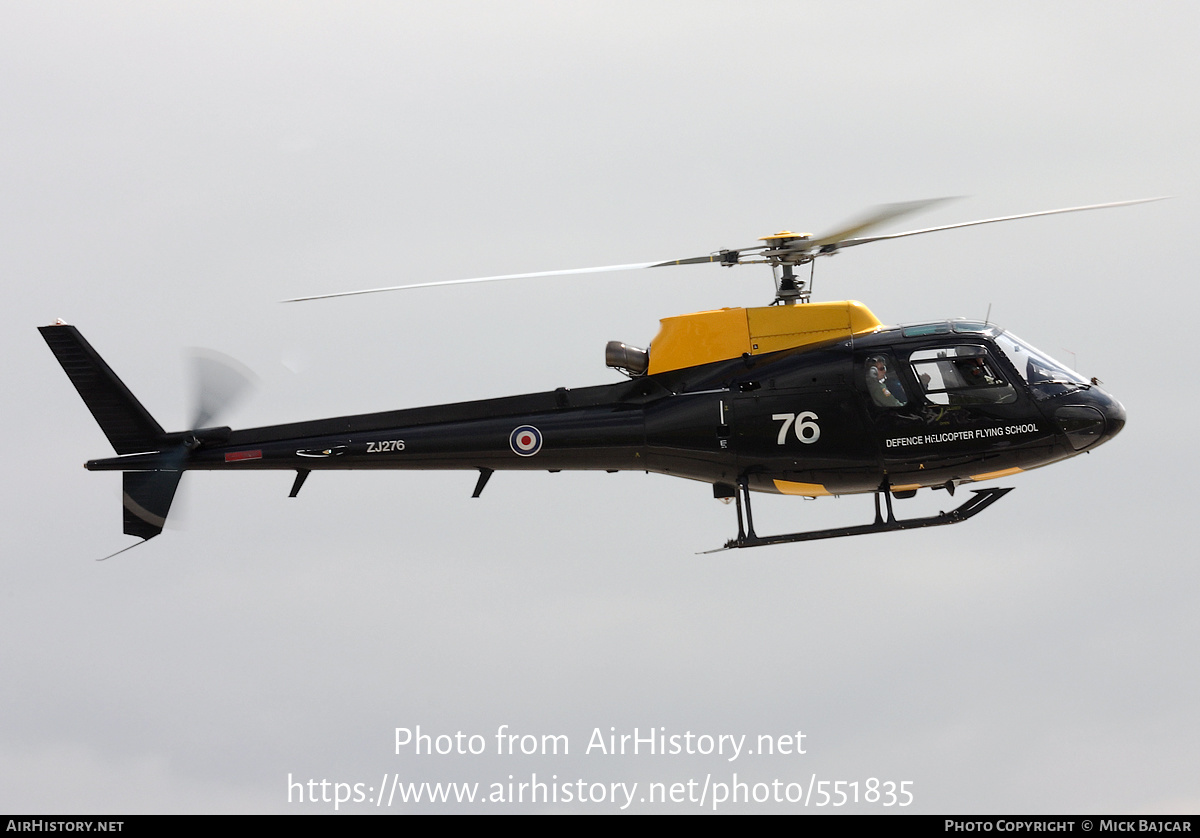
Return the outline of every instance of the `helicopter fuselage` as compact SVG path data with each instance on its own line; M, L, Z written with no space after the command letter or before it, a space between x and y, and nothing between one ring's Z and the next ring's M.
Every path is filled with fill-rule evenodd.
M1088 450L1116 434L1126 421L1122 406L1096 385L1055 366L1047 377L1046 358L996 327L967 321L946 321L914 327L883 329L866 335L651 374L609 385L239 430L207 429L196 432L188 457L172 467L189 470L463 469L468 470L639 470L713 483L717 496L729 496L741 481L751 490L812 497L888 490L899 497L923 487L947 488L1043 466ZM130 471L163 469L163 452L146 452L87 462L88 469Z

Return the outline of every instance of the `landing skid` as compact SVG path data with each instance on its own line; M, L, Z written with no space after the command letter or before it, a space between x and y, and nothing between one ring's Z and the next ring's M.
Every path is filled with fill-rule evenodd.
M730 540L721 548L704 552L713 553L725 550L832 538L954 524L962 522L978 514L1012 490L1012 486L973 490L973 496L951 512L941 512L935 516L901 520L896 518L893 511L891 494L887 489L875 492L875 520L872 524L769 536L758 536L754 531L748 486L743 480L736 493L738 524L738 537ZM886 519L880 504L880 495L885 499ZM744 499L745 517L743 521L743 495Z

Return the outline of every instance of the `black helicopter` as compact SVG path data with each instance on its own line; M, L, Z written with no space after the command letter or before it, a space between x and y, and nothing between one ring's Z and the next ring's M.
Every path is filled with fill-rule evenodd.
M472 497L478 497L496 470L640 470L708 482L716 498L736 500L738 532L721 550L959 523L983 511L1012 488L982 488L952 511L915 519L896 519L891 499L912 497L920 488L945 489L1006 476L1075 456L1115 436L1125 424L1125 410L1096 380L1081 376L1005 330L986 322L955 320L887 328L858 301L810 303L812 277L799 277L795 269L850 246L960 227L1159 200L1146 199L1022 214L877 236L858 234L934 202L889 205L820 238L786 231L762 238L760 245L683 260L426 283L399 288L698 263L771 265L775 277L776 299L766 307L721 309L666 318L648 351L613 341L606 348L606 364L629 375L622 383L246 429L204 426L212 414L206 409L189 431L165 432L75 328L62 322L39 329L119 456L86 462L86 469L123 472L124 532L147 540L161 533L182 473L187 470L290 470L296 473L289 497L296 497L311 471L333 469L464 469L480 473ZM754 532L751 492L806 496L874 493L875 521L864 525L767 536ZM320 296L331 297L394 290L383 288Z

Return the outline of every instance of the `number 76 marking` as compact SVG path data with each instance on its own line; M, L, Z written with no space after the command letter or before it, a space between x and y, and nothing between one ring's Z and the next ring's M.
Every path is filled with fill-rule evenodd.
M778 432L777 444L784 446L789 428L794 427L796 437L802 444L813 444L820 438L820 429L816 421L819 417L811 411L805 411L798 414L774 414L771 419L784 422Z

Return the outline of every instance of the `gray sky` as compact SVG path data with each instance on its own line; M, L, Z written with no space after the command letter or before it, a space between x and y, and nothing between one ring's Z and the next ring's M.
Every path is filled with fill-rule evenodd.
M13 2L0 10L0 259L8 431L0 654L0 809L45 812L324 812L331 806L288 803L287 777L375 785L394 772L412 781L524 782L704 782L912 781L913 811L1158 813L1200 810L1198 631L1190 420L1200 406L1189 367L1200 124L1194 54L1200 14L1180 3L1140 15L1127 3L310 3L82 4ZM191 409L183 350L211 346L249 364L262 382L224 421L238 427L619 381L601 360L607 339L646 345L662 316L770 301L769 278L709 266L440 289L285 306L282 297L391 284L683 257L744 244L783 227L818 233L876 203L964 195L897 229L1166 193L1172 202L939 234L855 249L818 266L818 297L863 299L885 323L984 315L1107 384L1130 413L1123 435L1091 455L1002 482L1019 490L964 526L697 557L734 534L735 516L702 484L643 474L497 474L477 501L473 473L319 473L290 501L288 473L186 475L173 515L183 526L105 564L92 561L121 547L119 478L79 468L110 448L34 328L60 317L76 324L165 427L182 428ZM717 735L805 734L805 755L607 757L584 751L594 728ZM754 508L761 530L786 531L865 521L870 499L761 499ZM485 756L394 755L394 727L484 735ZM516 733L568 735L569 756L495 756L498 726ZM908 515L944 508L944 498L923 496L900 507ZM556 811L615 811L608 802L534 807Z

